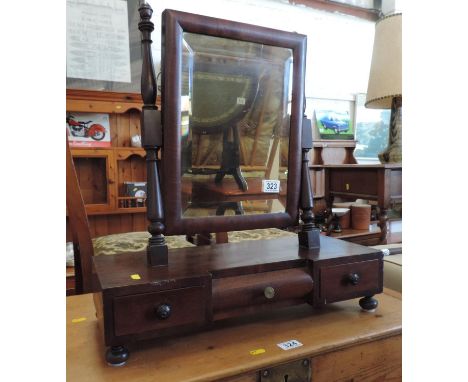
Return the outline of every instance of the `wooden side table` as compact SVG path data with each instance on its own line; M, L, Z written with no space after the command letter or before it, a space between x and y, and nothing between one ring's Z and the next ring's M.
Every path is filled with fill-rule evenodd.
M314 165L335 164L356 164L357 162L354 156L354 151L356 147L356 140L336 140L314 139L313 146L313 150L310 151L310 163Z
M234 209L237 214L243 214L242 201L264 201L278 199L282 197L285 199L286 195L286 182L282 180L281 184L282 192L278 193L264 193L262 190L262 178L245 178L248 185L248 191L241 190L233 179L228 178L223 180L219 185L212 182L194 182L192 188L192 197L194 205L201 205L206 204L217 207L216 215L224 215L225 209Z
M216 208L216 215L220 216L224 215L226 210L230 209L234 211L236 215L240 215L244 214L243 201L265 201L264 212L271 212L273 200L277 199L281 202L283 206L286 206L286 198L287 180L281 180L280 193L265 193L262 189L262 178L245 178L248 185L248 190L244 191L240 189L234 179L230 178L224 178L220 185L213 182L186 182L183 186L184 197L187 201L191 197L193 207L203 207ZM211 244L211 233L197 234L196 242L202 244ZM217 243L228 243L228 236L227 232L219 232L215 234Z
M125 367L110 367L105 362L103 340L97 326L91 294L67 297L67 381L109 382L119 380L139 382L160 381L209 381L240 382L270 381L272 376L279 373L290 374L302 367L310 373L311 379L302 380L317 382L380 380L401 380L401 295L391 291L387 291L379 296L379 306L373 314L360 311L356 300L337 303L315 310L306 304L265 314L223 321L213 326L212 330L196 334L136 343L130 348L131 356ZM283 350L276 344L295 339L303 345L289 350ZM283 369L278 369L277 365L282 365Z
M354 243L369 246L377 245L381 243L381 230L376 224L372 224L369 230L356 230L351 228L347 229L343 229L341 233L331 232L330 237L345 240Z
M381 242L385 244L387 236L387 211L391 208L394 203L402 201L402 168L401 164L385 164L369 165L350 164L346 165L314 165L310 167L313 172L324 170L325 186L324 195L331 207L334 197L339 197L349 200L362 199L371 200L375 200L380 210L379 223L381 230Z

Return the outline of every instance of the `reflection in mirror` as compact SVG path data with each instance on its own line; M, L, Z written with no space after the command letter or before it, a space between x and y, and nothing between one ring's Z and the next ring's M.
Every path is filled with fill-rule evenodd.
M288 163L289 129L290 123L288 109L291 98L292 72L292 49L185 32L183 38L181 105L181 127L182 217L196 217L284 212L286 207Z

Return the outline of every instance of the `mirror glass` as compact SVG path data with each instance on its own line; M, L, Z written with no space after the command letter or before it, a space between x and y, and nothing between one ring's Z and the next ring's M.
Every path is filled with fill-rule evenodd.
M287 191L290 113L293 63L292 49L185 32L183 36L181 95L181 141L182 217L187 218L214 216L285 212Z

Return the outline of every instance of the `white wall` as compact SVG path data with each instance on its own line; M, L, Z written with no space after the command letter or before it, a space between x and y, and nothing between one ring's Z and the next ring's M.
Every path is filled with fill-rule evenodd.
M403 2L403 0L382 0L382 13L385 15L396 12L402 12Z
M350 16L337 14L316 10L300 5L289 4L287 0L199 0L195 1L185 0L148 0L154 11L152 20L155 24L155 32L153 32L153 52L156 69L160 68L160 48L161 44L160 35L160 23L162 11L167 8L258 25L288 31L294 31L308 36L307 70L306 79L306 97L311 98L323 98L340 99L352 101L355 93L366 93L371 59L375 23Z

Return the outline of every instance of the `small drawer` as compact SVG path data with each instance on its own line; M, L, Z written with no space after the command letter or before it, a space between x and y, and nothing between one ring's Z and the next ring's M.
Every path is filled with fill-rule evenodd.
M382 260L374 260L344 264L333 266L325 266L320 269L320 297L327 302L331 302L353 298L365 295L370 295L382 292Z
M205 287L191 287L152 293L149 293L118 297L114 298L114 330L116 336L126 335L161 329L189 324L203 323L205 321L206 309L205 301L206 295Z
M284 270L251 274L239 276L214 279L212 283L213 289L213 311L215 319L239 315L246 311L253 312L260 310L268 305L290 305L302 302L306 302L313 289L313 281L311 276L306 268L293 268Z
M344 169L336 168L330 170L329 183L329 188L330 192L359 194L374 195L378 195L377 181L377 172L373 169Z

